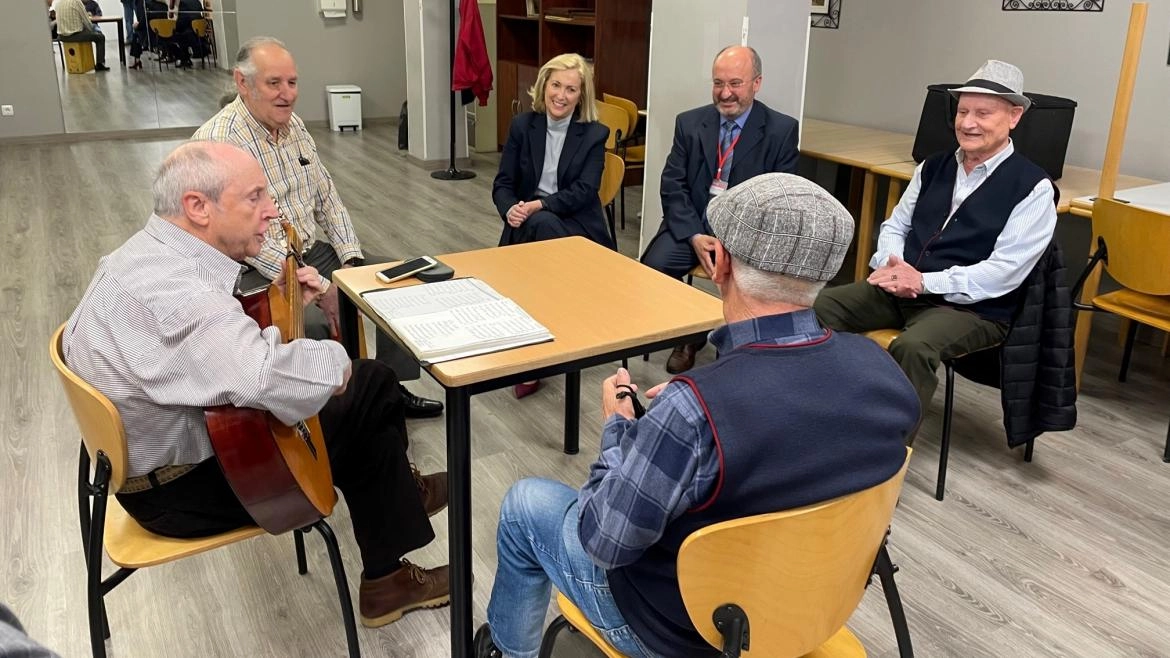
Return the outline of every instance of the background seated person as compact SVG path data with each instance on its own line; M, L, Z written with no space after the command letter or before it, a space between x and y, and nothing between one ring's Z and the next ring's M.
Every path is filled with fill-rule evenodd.
M683 604L676 573L677 550L692 531L726 520L794 508L856 492L887 480L905 461L904 440L917 424L920 409L913 389L888 354L867 338L823 329L810 307L822 285L836 274L852 238L854 221L844 207L818 185L795 175L775 173L754 178L712 200L708 213L714 234L712 278L721 295L726 324L711 334L720 358L647 392L653 400L643 418L635 419L631 400L617 397L619 389L634 389L624 368L602 384L601 403L605 420L599 457L581 491L551 480L525 479L513 486L503 501L497 533L498 566L485 623L476 634L476 657L524 658L537 655L552 584L570 599L614 647L628 656L719 656L694 629Z
M823 291L814 305L819 319L827 326L841 331L860 332L891 327L903 330L888 349L914 385L924 411L929 405L938 382L936 371L941 361L997 345L1004 339L1019 299L1017 291L1051 243L1056 221L1053 186L1045 171L1015 151L1009 135L1031 102L1023 93L1023 74L1015 65L990 59L961 87L950 91L959 98L954 127L959 146L956 151L934 154L919 165L891 217L882 225L869 279Z
M362 624L376 627L396 620L407 611L448 602L447 566L424 570L402 558L435 538L428 516L447 506L446 473L419 476L409 463L403 400L393 370L376 361L351 361L337 342L300 339L282 343L278 327L260 328L233 295L242 260L261 251L268 223L279 216L258 160L234 144L187 142L165 158L153 184L155 210L145 227L101 261L91 284L68 322L63 337L63 356L71 369L110 399L123 418L129 457L127 485L116 495L121 506L147 530L169 537L204 537L255 523L229 486L212 449L202 408L224 404L266 410L287 425L317 414L322 427L334 483L346 500L363 567L359 599ZM321 296L320 277L311 266L296 270L307 305Z
M616 247L608 231L598 195L603 168L608 129L597 121L592 67L579 54L562 54L542 65L531 91L533 111L523 113L513 119L502 154L498 173L493 184L493 200L504 223L500 246L580 235L611 248Z

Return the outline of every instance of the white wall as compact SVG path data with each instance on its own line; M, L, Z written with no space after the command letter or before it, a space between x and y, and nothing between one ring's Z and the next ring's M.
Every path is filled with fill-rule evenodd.
M809 52L806 112L809 116L903 132L915 133L927 84L964 81L985 59L994 58L1012 62L1024 70L1026 90L1071 98L1078 102L1067 158L1067 163L1099 169L1102 165L1131 5L1121 0L1106 1L1103 12L1003 12L999 0L975 2L968 0L881 0L877 3L854 0L843 3L840 29L812 29ZM1170 18L1170 1L1154 0L1149 3L1149 14L1121 172L1170 181L1170 129L1166 128L1170 97L1170 68L1166 64Z
M452 11L452 0L405 0L403 8L405 19L405 69L409 110L409 155L421 161L450 161L450 121L451 85L450 22ZM467 157L467 128L464 108L460 105L456 110L456 158Z
M717 3L698 0L655 0L652 11L649 80L647 99L647 145L640 252L646 247L661 223L660 175L673 141L674 119L680 112L712 102L711 89L711 65L716 54L725 46L741 43L744 16L749 18L748 43L760 53L763 66L763 83L757 97L774 109L799 118L801 113L809 19L809 0L723 0Z
M64 122L54 61L58 55L52 47L49 35L47 7L42 0L22 0L18 2L4 3L3 18L0 22L0 104L14 105L15 114L11 117L0 117L0 138L64 133Z
M362 88L363 118L396 117L406 96L403 36L403 0L366 0L361 15L348 14L342 19L325 19L321 17L316 0L243 0L236 3L239 42L258 35L273 36L285 42L295 58L298 67L300 94L296 110L303 119L312 121L327 119L325 86L332 84L356 84Z

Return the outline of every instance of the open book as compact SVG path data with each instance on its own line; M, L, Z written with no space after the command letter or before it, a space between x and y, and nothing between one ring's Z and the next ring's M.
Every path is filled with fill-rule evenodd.
M550 332L514 302L498 293L484 282L472 277L406 287L366 292L362 297L386 321L397 336L424 365L554 340Z

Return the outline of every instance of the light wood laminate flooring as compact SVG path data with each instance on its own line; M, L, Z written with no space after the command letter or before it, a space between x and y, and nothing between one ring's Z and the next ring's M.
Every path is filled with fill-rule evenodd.
M1080 403L1080 426L1072 432L1042 436L1031 465L1004 446L998 392L958 379L948 496L942 504L932 499L940 427L941 387L922 430L893 528L891 553L901 568L898 578L918 656L1170 656L1170 557L1170 466L1159 461L1167 425L1170 370L1153 346L1139 344L1128 384L1115 383L1119 357L1114 324L1099 317ZM88 655L83 556L78 531L75 492L78 439L74 422L46 354L49 334L74 309L99 259L141 227L150 209L150 175L177 140L0 146L0 223L4 236L4 319L0 324L0 375L4 383L0 419L0 584L0 597L14 608L32 636L68 657ZM113 656L343 656L344 638L324 548L309 535L309 575L296 575L291 537L262 537L218 552L138 572L107 597ZM476 180L439 182L398 154L392 126L376 126L361 133L338 135L314 129L321 153L369 251L404 257L495 245L501 226L489 199L496 158L476 155ZM522 402L503 390L473 398L474 618L482 621L496 563L495 524L501 497L520 476L545 476L580 485L597 450L601 421L596 390L617 364L584 372L580 455L561 454L563 383L559 378ZM364 656L429 657L448 656L448 610L420 611L379 630L359 629ZM850 622L874 657L897 655L884 599L875 584ZM444 422L440 420L410 421L413 458L425 472L444 468ZM341 504L331 520L342 545L355 605L360 568L346 508ZM433 518L438 539L409 558L428 567L447 561L446 512ZM630 364L634 380L647 386L665 379L664 352ZM557 656L597 656L576 637L564 636ZM634 255L638 231L635 211L619 237L622 252ZM414 392L441 399L441 388L426 377L409 385ZM628 193L631 208L639 207L636 188ZM714 358L710 347L700 354L700 364Z
M54 52L55 69L61 96L66 133L118 131L191 126L198 127L218 111L220 97L234 89L229 71L211 68L211 59L207 58L207 68L202 68L197 58L192 69L179 69L172 65L159 70L154 54L144 53L142 70L133 70L119 66L116 33L112 38L107 36L107 65L112 70L100 73L70 74L62 69L60 57ZM127 53L127 64L133 61Z

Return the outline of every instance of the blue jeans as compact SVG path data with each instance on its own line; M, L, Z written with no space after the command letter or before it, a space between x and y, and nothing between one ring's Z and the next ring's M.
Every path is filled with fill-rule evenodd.
M527 478L512 485L502 504L497 534L498 566L487 613L495 645L509 658L534 658L538 655L552 584L576 605L613 647L633 658L652 658L656 655L644 647L627 624L615 604L609 588L606 571L596 565L582 547L578 533L577 491L562 483L538 478Z

